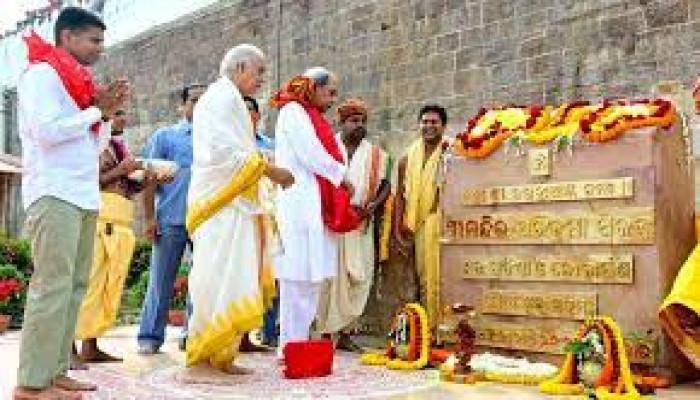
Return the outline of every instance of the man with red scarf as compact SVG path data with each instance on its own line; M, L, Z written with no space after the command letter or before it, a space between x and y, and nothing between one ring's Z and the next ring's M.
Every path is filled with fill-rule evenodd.
M280 299L280 353L289 342L309 340L309 328L316 314L322 283L337 274L338 264L337 248L339 234L353 230L359 226L360 218L350 203L353 187L343 180L347 169L347 157L343 153L330 125L323 115L338 99L338 77L321 67L308 70L303 76L293 77L272 100L272 104L280 109L276 130L275 160L279 166L288 170L294 175L295 185L279 192L277 202L277 217L283 250L276 264Z
M21 341L17 385L13 396L15 400L43 399L79 399L83 390L94 390L96 386L79 382L67 376L78 311L87 286L92 260L97 214L100 204L98 154L107 144L110 137L109 119L126 98L129 86L122 79L104 88L96 87L87 66L94 64L102 53L105 24L95 15L81 8L67 7L59 14L54 27L56 46L52 46L35 34L26 38L29 65L18 82L20 138L22 142L24 167L22 193L26 216L25 228L31 243L34 271L28 290Z

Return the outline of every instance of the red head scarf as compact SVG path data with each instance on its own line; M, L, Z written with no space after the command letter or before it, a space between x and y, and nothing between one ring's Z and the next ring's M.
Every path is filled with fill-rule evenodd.
M32 31L30 35L24 38L28 51L28 60L30 64L34 64L44 62L48 63L58 74L67 92L73 99L79 108L82 110L94 105L95 87L92 76L89 70L82 65L69 53L65 49L51 45ZM97 132L100 124L96 124L91 127L92 132Z

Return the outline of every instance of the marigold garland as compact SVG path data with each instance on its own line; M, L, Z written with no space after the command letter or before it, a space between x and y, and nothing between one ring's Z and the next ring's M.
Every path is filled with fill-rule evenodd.
M539 107L508 106L491 109L482 109L468 121L465 131L458 135L454 147L456 153L471 158L484 158L496 151L506 140L514 135L519 135L525 140L536 145L543 145L561 137L572 137L579 132L583 139L590 142L599 143L616 139L629 130L642 127L655 126L665 128L670 126L675 122L676 116L675 109L669 101L660 99L630 100L607 101L594 105L584 101L568 103L555 108L551 106Z
M411 340L417 340L421 343L412 343L412 347L416 347L410 358L414 361L406 361L386 354L374 353L370 353L364 354L361 358L361 363L367 365L386 365L386 368L400 370L414 370L423 368L428 364L430 349L430 334L426 312L420 304L414 303L409 303L402 309L410 315L412 314L415 318L410 318L411 330L418 329L420 333L412 335ZM396 327L397 322L395 318L392 330Z
M620 329L612 318L603 316L585 322L577 335L580 340L592 329L602 330L608 336L605 340L605 347L607 363L611 363L602 372L596 384L595 392L597 397L602 400L641 400L642 396L636 390ZM578 380L575 357L572 353L567 353L565 360L556 376L540 384L540 389L543 393L555 395L579 395L584 393L584 385Z

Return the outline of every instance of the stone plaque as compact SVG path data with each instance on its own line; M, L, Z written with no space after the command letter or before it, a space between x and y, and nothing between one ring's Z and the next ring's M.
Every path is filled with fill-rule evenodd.
M540 184L536 184L505 186L496 186L484 188L469 188L464 191L463 202L464 206L483 206L501 204L514 204L564 201L579 201L597 199L614 199L631 198L634 194L634 179L630 177L622 178Z
M445 164L440 202L443 217L441 231L440 301L442 305L463 304L473 306L479 315L475 321L481 347L506 349L533 360L552 361L552 354L559 354L585 317L596 314L612 316L626 334L625 343L631 362L666 368L687 377L678 352L670 349L669 340L641 338L630 333L652 331L659 334L658 308L695 244L693 171L683 162L686 148L680 124L667 129L647 128L626 132L617 139L602 143L589 143L583 137L572 141L571 150L550 155L538 151L539 145L520 143L520 152L510 152L505 145L488 157L477 159L451 156Z
M476 332L476 345L487 347L512 349L532 352L554 354L564 354L564 348L576 335L578 329L560 325L545 325L539 322L531 321L520 323L507 323L487 321L474 322L474 328ZM640 338L632 336L624 336L624 342L628 358L633 364L652 365L656 364L658 349L658 338ZM454 342L454 335L443 337L448 342Z
M504 348L554 354L563 354L565 345L576 335L576 329L567 328L560 325L544 326L529 321L521 324L509 323L485 322L475 323L476 337L476 344L480 346L499 348Z
M597 298L596 293L583 292L579 293L568 293L498 290L488 290L483 293L477 308L480 313L489 314L524 316L547 318L555 318L579 320L595 316L597 312Z
M469 257L465 262L463 279L511 281L551 281L605 284L632 284L634 279L634 257L630 254L619 255L605 254L582 254L563 257L547 255L537 256L514 256L502 255L491 257Z
M653 208L645 207L641 208L623 208L598 212L585 211L561 213L542 212L530 213L499 213L468 216L463 219L457 220L448 217L444 218L443 243L450 244L629 244L652 244L655 238L655 221Z

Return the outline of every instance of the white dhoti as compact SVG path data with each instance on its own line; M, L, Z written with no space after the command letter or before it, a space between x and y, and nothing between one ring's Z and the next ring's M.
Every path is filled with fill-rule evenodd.
M193 267L189 278L193 312L189 322L189 336L186 352L186 362L188 366L207 363L226 372L237 355L241 335L261 326L264 313L274 291L266 242L268 226L260 201L261 191L259 183L267 164L255 148L253 129L247 109L237 88L228 78L220 78L207 89L195 108L193 126L193 154L192 177L188 195L187 228L193 238Z
M375 265L374 224L371 216L359 229L344 234L339 238L338 253L339 267L337 276L324 284L317 316L317 331L324 333L335 333L349 327L363 312L368 299L373 280ZM350 160L346 178L355 188L352 200L353 205L365 208L375 198L381 181L387 177L387 168L388 158L385 152L363 139Z

